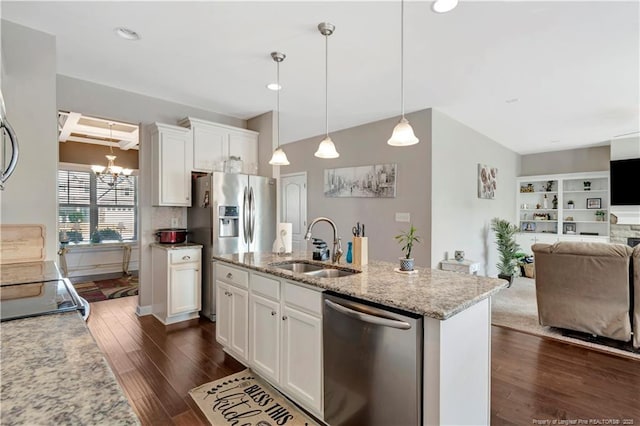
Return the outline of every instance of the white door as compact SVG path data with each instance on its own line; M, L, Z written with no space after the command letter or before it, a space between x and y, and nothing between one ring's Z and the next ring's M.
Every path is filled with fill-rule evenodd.
M292 245L293 251L302 251L306 249L306 241L304 240L307 224L307 178L306 171L302 173L281 175L281 222L285 222L292 223Z
M266 377L270 378L275 382L279 382L280 346L280 331L281 327L280 310L280 303L255 294L250 294L250 355L251 353L250 365Z
M284 305L282 320L283 324L282 387L296 397L303 405L317 413L322 414L322 319Z

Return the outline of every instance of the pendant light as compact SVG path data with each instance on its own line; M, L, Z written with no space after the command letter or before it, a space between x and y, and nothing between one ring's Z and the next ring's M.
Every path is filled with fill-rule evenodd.
M280 74L279 70L280 64L286 57L286 55L280 52L271 52L272 59L276 62L277 68L277 85L278 89L276 91L277 95L276 110L277 117L276 126L276 139L278 144L276 149L273 154L271 159L268 164L281 166L290 164L285 153L280 146L280 117L279 100L281 87L280 84Z
M119 166L115 166L114 162L117 157L113 155L113 151L111 143L113 139L112 132L113 122L108 123L110 132L109 149L110 147L110 155L106 155L107 161L107 166L94 165L90 166L92 170L100 180L102 182L106 184L110 187L116 186L123 181L128 180L128 176L132 173L132 169L123 168Z
M410 146L418 143L419 139L416 137L412 128L405 116L404 107L404 1L401 0L401 119L394 129L391 138L386 142L390 145L395 146Z
M329 135L328 126L328 37L335 31L335 26L326 22L318 24L318 29L323 36L325 36L325 116L326 120L325 121L326 135L319 145L318 149L314 154L316 157L328 159L334 158L338 158L339 154L336 150L335 146Z

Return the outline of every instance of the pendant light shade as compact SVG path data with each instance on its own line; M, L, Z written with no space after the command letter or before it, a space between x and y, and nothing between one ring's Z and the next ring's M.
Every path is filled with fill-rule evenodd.
M416 144L420 141L415 135L413 130L407 119L403 117L398 124L394 127L393 132L391 137L387 143L392 146L407 146Z
M273 153L271 160L270 159L269 164L274 165L289 165L290 163L287 158L286 153L281 149L283 148L278 147Z
M325 159L338 158L339 154L336 149L334 144L329 135L328 128L328 37L334 32L335 26L326 22L318 24L318 29L323 36L325 36L325 112L325 123L326 135L319 145L318 149L314 154L316 157Z
M326 159L337 158L339 157L339 153L337 151L333 142L329 136L327 135L320 143L317 150L314 155L317 157Z
M278 52L271 52L272 59L276 62L277 68L277 83L276 83L279 88L276 92L277 93L276 114L277 114L276 121L276 137L278 145L276 150L274 151L271 159L268 164L280 166L290 164L285 153L280 146L280 120L279 99L281 87L280 84L279 69L280 63L285 59L286 55L282 53Z
M386 142L392 146L410 146L418 143L419 139L416 137L412 128L405 116L404 105L404 1L401 0L401 114L401 119L394 129L391 138Z

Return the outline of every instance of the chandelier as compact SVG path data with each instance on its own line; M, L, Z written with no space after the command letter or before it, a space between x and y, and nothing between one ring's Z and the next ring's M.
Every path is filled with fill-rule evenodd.
M100 181L106 184L110 187L114 187L123 182L124 181L128 181L128 176L132 174L132 169L123 168L114 164L115 159L117 158L113 153L111 142L113 138L112 135L112 129L113 123L109 123L110 139L109 143L110 155L106 155L107 161L107 166L93 165L90 167Z

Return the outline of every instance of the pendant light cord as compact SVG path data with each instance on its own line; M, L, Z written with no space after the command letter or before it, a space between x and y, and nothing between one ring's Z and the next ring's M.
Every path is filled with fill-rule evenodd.
M113 123L111 122L107 125L109 125L110 133L110 138L109 142L110 154L113 155L112 142L113 137L112 136L112 129Z
M329 134L328 129L328 34L325 34L325 112L326 136L328 137Z
M401 57L401 107L402 119L405 115L404 104L404 2L405 1L401 0Z
M280 61L276 61L277 65L277 84L278 88L277 93L277 124L276 135L278 143L278 149L280 149L280 111L279 102L280 92L282 89L279 82L280 80L280 73L279 71Z

